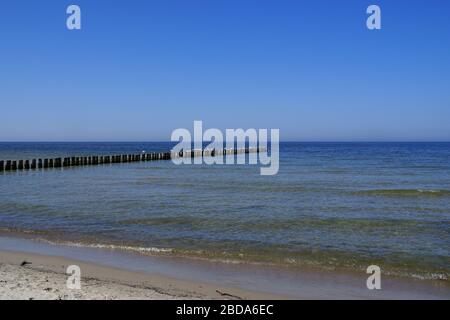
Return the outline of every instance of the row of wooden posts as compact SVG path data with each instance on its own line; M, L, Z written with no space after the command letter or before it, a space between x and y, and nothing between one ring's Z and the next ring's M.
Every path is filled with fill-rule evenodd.
M0 160L0 172L6 171L29 170L55 168L60 168L80 166L109 164L135 162L161 160L169 160L173 158L184 157L213 156L235 154L260 152L260 148L242 148L238 149L215 149L191 150L176 152L161 152L157 153L153 152L149 153L116 155L106 156L84 156L57 158L50 158L26 160Z

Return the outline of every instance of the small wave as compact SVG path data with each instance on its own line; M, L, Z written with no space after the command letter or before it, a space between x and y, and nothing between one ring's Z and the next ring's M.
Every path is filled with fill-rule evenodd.
M252 216L245 219L238 220L231 218L213 218L185 216L161 217L156 217L137 219L128 219L119 221L118 225L126 225L158 227L174 230L181 230L211 232L209 231L222 232L241 232L245 233L274 232L284 232L291 231L301 232L311 230L315 230L318 232L324 232L340 230L340 232L373 232L376 230L380 232L389 232L393 230L405 234L423 232L424 229L433 229L437 225L433 222L412 219L362 218L333 218L303 217L278 219Z
M397 197L450 197L450 190L438 189L397 189L377 189L373 190L367 190L355 192L358 194L378 196Z
M173 252L173 249L169 248L146 247L130 246L123 245L105 244L91 243L93 244L78 242L74 242L60 241L56 242L45 239L38 239L39 241L54 245L63 245L71 247L88 248L100 249L115 250L140 253L141 254L156 254L167 253L169 254Z
M20 212L45 212L50 209L49 208L48 206L39 204L31 204L15 202L2 202L4 203L0 203L0 210L3 212L15 212L13 213Z

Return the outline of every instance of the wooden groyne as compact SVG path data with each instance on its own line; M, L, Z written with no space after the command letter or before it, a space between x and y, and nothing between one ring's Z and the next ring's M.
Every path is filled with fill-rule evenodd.
M11 171L33 170L57 168L62 168L111 164L137 162L164 160L169 160L174 158L195 157L211 157L227 155L234 155L246 153L258 153L267 149L263 148L236 148L234 149L217 149L189 150L177 152L152 152L148 153L144 152L139 154L129 154L98 156L79 156L52 158L42 158L22 160L0 160L0 172Z

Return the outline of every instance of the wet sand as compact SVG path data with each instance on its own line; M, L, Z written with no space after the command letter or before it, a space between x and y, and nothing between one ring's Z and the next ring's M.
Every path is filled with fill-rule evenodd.
M106 267L71 259L27 253L0 251L0 299L52 300L83 299L97 300L132 299L144 299L148 300L161 299L272 299L283 298L279 296L211 285L205 283L184 281L159 275L128 271L110 267ZM69 276L66 272L69 265L76 265L80 267L81 273L81 289L69 289L66 284Z
M238 299L450 299L450 288L447 281L430 281L382 276L382 290L368 290L366 286L367 273L344 273L335 271L301 270L291 270L262 266L241 265L200 261L189 259L145 256L102 249L82 248L48 244L30 240L7 237L0 237L0 299ZM81 270L81 290L68 289L66 283L68 276L66 272L68 265L78 265Z

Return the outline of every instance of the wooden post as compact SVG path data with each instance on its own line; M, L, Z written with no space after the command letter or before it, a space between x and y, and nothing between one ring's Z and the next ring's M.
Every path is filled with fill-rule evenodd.
M22 160L0 160L0 172L15 170L23 170L49 168L57 168L75 166L80 166L106 164L126 162L140 162L158 160L169 160L173 158L184 157L188 157L215 156L256 152L259 152L265 148L260 148L242 147L244 148L224 149L199 149L183 150L179 152L175 152L171 151L167 152L153 152L147 153L114 155L108 156L88 156L57 158Z

